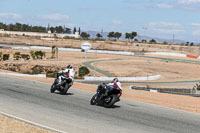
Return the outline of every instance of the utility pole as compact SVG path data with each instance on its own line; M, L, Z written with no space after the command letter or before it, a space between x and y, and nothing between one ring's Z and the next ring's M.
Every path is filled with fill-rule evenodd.
M172 43L174 44L175 35L173 33L173 39Z
M145 27L142 27L143 30L144 28L144 40L148 41L146 39L146 30L149 28Z
M104 38L103 35L103 29L101 29L101 34L103 39Z
M95 48L95 61L97 61L97 45ZM96 68L97 67L96 64L98 62L94 63L95 73L95 77L97 77L96 72L97 71Z

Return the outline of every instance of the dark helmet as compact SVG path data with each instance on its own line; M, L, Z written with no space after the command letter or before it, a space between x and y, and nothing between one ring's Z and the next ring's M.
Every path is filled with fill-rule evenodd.
M68 69L72 69L72 66L70 65L67 66Z
M114 78L112 82L112 83L119 82L118 78Z

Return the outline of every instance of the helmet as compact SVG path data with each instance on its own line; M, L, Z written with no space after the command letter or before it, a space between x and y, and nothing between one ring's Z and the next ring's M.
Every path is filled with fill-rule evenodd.
M72 69L72 66L70 65L67 66L68 69Z
M114 78L112 82L112 83L119 82L118 78Z

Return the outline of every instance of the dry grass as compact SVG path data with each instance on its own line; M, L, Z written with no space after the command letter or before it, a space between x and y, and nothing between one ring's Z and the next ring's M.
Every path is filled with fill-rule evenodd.
M48 130L38 127L34 126L18 120L10 118L6 116L0 115L0 132L3 133L55 133L52 131Z

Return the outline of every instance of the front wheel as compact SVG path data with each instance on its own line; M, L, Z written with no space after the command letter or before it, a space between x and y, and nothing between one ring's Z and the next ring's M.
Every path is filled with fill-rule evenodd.
M65 95L70 87L69 84L66 84L64 88L61 92L64 96Z
M92 105L95 105L97 102L96 103L97 99L97 94L95 94L90 101L91 106Z
M51 87L50 92L53 93L55 92L55 87L54 83Z
M117 96L115 95L112 95L108 96L108 97L104 99L104 107L109 108L113 106L115 104Z

